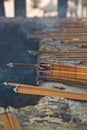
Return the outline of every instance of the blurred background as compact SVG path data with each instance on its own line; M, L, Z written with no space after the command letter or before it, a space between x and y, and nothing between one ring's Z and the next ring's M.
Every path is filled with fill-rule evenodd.
M13 17L17 16L34 17L45 17L50 16L67 17L87 17L87 0L0 0L0 16Z

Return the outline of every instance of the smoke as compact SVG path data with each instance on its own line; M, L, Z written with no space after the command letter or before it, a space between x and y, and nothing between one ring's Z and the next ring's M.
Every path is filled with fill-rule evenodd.
M19 18L18 20L17 18L11 19L1 18L0 21L0 82L14 82L28 84L32 85L36 85L36 71L34 67L34 69L28 68L9 68L6 64L11 62L16 63L29 63L36 64L37 62L38 57L36 56L32 56L30 55L26 52L28 49L33 50L37 50L38 48L38 43L34 41L27 38L27 35L35 30L33 28L31 25L34 24L27 19ZM7 87L8 88L3 87L3 93L0 98L0 105L3 106L2 104L4 104L6 106L10 105L16 107L22 107L30 104L34 105L40 98L41 97L28 95L15 94L12 90L11 88ZM6 97L2 96L5 95L6 95L6 92L8 96ZM1 89L0 90L2 93Z

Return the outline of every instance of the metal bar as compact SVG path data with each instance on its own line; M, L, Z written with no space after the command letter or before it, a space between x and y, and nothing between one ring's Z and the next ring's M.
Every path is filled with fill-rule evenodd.
M70 92L62 90L53 89L47 88L45 88L34 86L22 84L12 83L7 83L5 84L13 87L16 87L16 90L14 90L18 93L27 94L37 95L46 96L53 96L62 97L70 99L77 100L87 101L87 94L83 94L74 92Z

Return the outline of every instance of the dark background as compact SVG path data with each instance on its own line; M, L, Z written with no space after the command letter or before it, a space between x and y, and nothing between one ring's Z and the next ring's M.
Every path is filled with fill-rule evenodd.
M28 23L28 19L25 19L21 18L16 20L16 18L14 19L7 19L4 18L0 19L0 81L3 82L5 81L22 83L35 84L36 82L35 77L36 79L35 69L31 68L10 68L5 65L10 62L16 63L33 63L33 64L37 63L37 57L35 56L29 55L27 52L27 50L37 50L38 48L38 43L33 40L29 40L27 37L27 36L29 33L33 33L35 30L35 28L33 27L35 23L33 22L32 21L32 25L30 21Z
M0 106L3 107L12 106L16 108L25 106L29 105L33 105L36 104L36 103L40 97L31 95L25 95L14 93L13 88L2 85L3 82L13 82L27 84L32 85L36 85L36 70L33 68L9 68L6 64L11 63L9 62L16 63L29 63L36 64L37 62L38 57L36 56L29 55L27 52L27 50L38 50L39 45L37 41L30 39L27 38L28 34L33 33L38 30L38 26L34 25L36 24L34 20L33 21L25 18L16 18L10 19L4 18L0 18L0 84L1 82L0 89Z

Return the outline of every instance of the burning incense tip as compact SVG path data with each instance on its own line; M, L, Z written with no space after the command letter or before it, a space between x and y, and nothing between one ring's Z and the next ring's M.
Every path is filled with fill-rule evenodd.
M31 55L32 55L36 56L38 52L39 51L35 51L29 50L26 52L29 53Z
M6 86L9 84L6 82L2 83Z
M9 66L7 67L13 68L14 66L14 64L13 63L9 63L5 65Z

